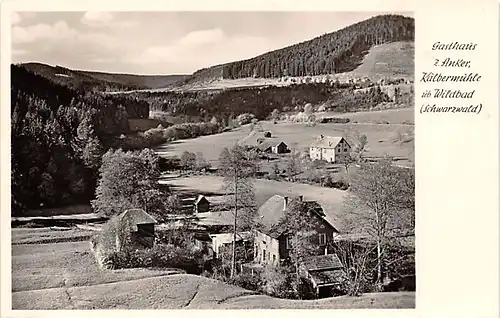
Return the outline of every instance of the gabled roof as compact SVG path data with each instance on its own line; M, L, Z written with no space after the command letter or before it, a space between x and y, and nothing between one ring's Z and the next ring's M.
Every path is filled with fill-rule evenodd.
M275 147L281 144L284 144L286 147L286 145L287 144L280 140L266 140L257 146L261 151L264 151L270 148L271 147Z
M314 271L332 269L339 269L344 268L337 254L329 254L327 255L311 256L303 259L302 263L306 270L310 271Z
M131 231L137 231L137 225L142 224L156 224L157 222L154 218L143 210L141 209L130 209L122 213L119 217L121 222L126 222L127 225Z
M258 230L274 238L278 237L286 230L279 226L279 221L285 214L285 197L280 195L275 195L270 198L259 208L256 220L262 227ZM335 228L327 216L326 216L322 206L317 201L304 201L309 211L313 212L323 220L335 229ZM291 200L291 196L290 198L287 200Z
M194 204L197 204L204 200L205 201L209 202L207 198L206 200L206 197L202 195L199 195L195 201Z
M284 205L285 197L280 195L274 195L265 202L259 209L257 215L257 222L262 225L261 231L271 236L276 238L280 233L271 233L276 232L274 227L278 224L280 220L284 215Z
M323 286L339 284L346 279L346 274L343 266L337 254L329 254L327 255L311 256L304 259L301 265L306 269L312 280L319 286Z
M325 148L334 148L343 140L347 143L343 137L340 137L326 136L321 135L313 141L311 145L311 147Z

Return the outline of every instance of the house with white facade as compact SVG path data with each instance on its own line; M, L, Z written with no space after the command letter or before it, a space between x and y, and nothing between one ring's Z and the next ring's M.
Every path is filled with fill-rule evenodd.
M321 160L326 161L332 163L340 163L344 162L350 157L351 147L347 141L342 137L337 137L320 135L319 137L314 140L310 147L309 152L311 160Z

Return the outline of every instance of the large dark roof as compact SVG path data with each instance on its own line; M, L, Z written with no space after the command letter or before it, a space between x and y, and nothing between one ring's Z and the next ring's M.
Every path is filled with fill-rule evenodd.
M272 237L276 238L283 233L285 229L278 226L280 220L285 214L285 197L280 195L274 195L265 202L258 210L256 222L261 225L260 231ZM333 225L326 217L322 207L317 201L304 201L309 210L316 213L321 218L333 227ZM290 196L288 200L292 199Z

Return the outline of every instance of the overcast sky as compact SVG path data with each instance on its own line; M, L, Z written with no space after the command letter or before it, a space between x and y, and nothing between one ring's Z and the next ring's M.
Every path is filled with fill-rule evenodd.
M64 66L72 69L91 70L120 73L151 74L190 74L198 69L222 63L249 58L276 49L307 40L383 13L370 13L353 12L347 13L321 12L151 12L25 12L12 14L12 63L37 62ZM408 17L413 14L394 12Z

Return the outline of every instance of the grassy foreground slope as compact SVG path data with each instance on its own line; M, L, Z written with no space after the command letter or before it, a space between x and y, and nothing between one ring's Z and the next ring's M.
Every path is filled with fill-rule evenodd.
M359 297L342 297L305 301L297 301L278 299L263 295L218 281L199 276L184 274L175 269L156 270L152 269L133 269L112 271L99 269L93 256L88 242L65 242L46 244L12 244L12 310L75 309L179 309L183 308L196 309L219 309L230 308L235 309L298 308L413 308L415 304L415 292L368 294ZM76 229L64 231L52 230L48 228L43 230L13 228L12 242L16 243L21 239L25 240L29 232L33 243L51 231L53 237L58 236L62 238L77 233Z
M278 299L263 295L257 295L253 292L235 286L231 286L215 280L193 275L180 274L168 276L140 279L132 281L104 284L93 286L62 288L17 292L12 293L13 309L180 309L184 308L191 309L270 309L287 308L292 309L333 308L415 308L415 293L409 292L366 294L360 297L340 297L317 300L301 301Z

